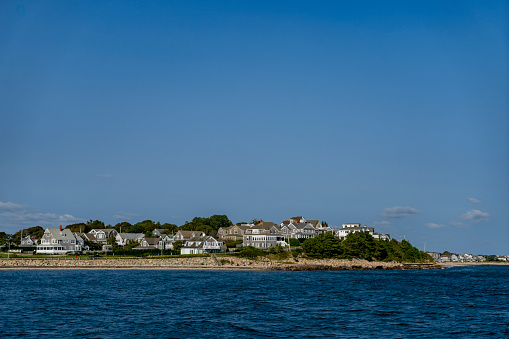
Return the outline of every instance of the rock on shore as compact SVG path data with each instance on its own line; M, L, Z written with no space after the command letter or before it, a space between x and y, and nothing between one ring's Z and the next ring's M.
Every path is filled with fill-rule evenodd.
M389 270L431 268L441 268L437 265L407 264L395 262L370 262L365 260L327 259L307 259L301 258L297 260L277 261L264 258L257 260L228 256L218 256L218 263L211 257L158 258L104 258L91 260L85 257L73 259L53 258L38 259L22 258L0 260L0 269L117 269L242 269L265 270L290 270L294 271L307 270Z

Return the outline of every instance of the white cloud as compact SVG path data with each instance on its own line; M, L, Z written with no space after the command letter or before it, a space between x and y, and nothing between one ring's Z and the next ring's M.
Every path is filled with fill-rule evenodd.
M10 202L0 202L0 210L5 210L9 211L10 210L15 210L22 209L25 207L22 205L17 204Z
M481 201L472 197L470 197L466 199L471 203L477 204L482 202Z
M447 227L445 225L434 223L426 223L425 225L429 228L435 229Z
M398 219L405 218L411 215L420 213L421 212L412 207L406 206L405 207L401 206L394 206L396 207L388 208L385 209L381 212L381 216L385 218Z
M378 226L387 226L391 224L389 221L385 221L386 220L382 221L377 221L373 222L373 224L375 227Z
M487 221L490 216L490 214L479 210L471 210L462 215L461 217L466 220L477 222Z
M112 175L108 173L102 173L100 174L96 174L97 177L104 179L112 179L114 178L113 175Z
M34 226L38 225L43 226L53 226L57 224L69 224L81 222L84 222L85 220L81 218L77 218L69 214L60 215L53 213L32 213L24 211L19 212L7 212L0 214L1 216L5 218L12 223L17 224L21 226Z
M36 226L55 227L59 225L66 225L85 221L84 219L75 217L69 214L63 214L32 212L28 207L18 204L7 202L9 203L4 203L0 202L0 222L4 227L10 231L16 231L22 228Z

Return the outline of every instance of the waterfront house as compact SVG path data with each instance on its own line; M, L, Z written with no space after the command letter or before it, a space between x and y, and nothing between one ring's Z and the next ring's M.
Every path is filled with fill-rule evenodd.
M37 244L37 240L36 238L29 235L28 235L25 237L21 238L21 240L20 247L21 247L25 250L29 250L36 249Z
M89 234L93 234L95 238L95 242L102 245L107 244L108 239L112 234L115 238L118 233L115 229L92 229L89 233Z
M69 229L62 229L62 225L60 228L47 228L44 233L37 246L36 253L39 254L64 254L68 252L82 251L83 241L76 233L72 233Z
M355 233L359 232L363 233L367 233L374 237L375 239L386 240L390 240L390 236L386 234L383 234L375 233L373 227L363 226L362 227L360 223L352 223L348 224L342 224L343 228L339 230L336 232L336 236L343 240L351 233Z
M224 247L224 242L217 240L211 236L196 236L198 237L193 237L187 240L186 241L181 249L181 254L193 254L214 253L219 252L226 249Z
M133 248L133 249L137 250L152 249L158 249L158 247L157 246L160 240L160 238L143 238L138 246Z
M175 235L174 240L177 241L185 241L195 237L205 236L206 235L204 232L200 231L193 231L179 230Z
M117 244L120 246L124 246L128 244L129 243L136 242L140 242L144 238L144 234L142 233L117 233L117 235L115 236Z
M243 246L250 246L262 249L266 249L270 247L281 245L282 246L287 246L287 243L284 238L288 238L288 234L281 233L281 227L271 222L261 222L261 223L251 228L246 230L243 239Z
M227 227L223 227L219 228L217 235L219 240L228 240L232 241L243 240L243 234L244 236L246 230L249 229L255 225L235 225L233 226Z

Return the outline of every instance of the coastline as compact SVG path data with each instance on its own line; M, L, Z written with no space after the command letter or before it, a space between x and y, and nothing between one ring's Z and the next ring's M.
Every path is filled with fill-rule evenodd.
M0 270L132 270L211 270L224 271L228 270L237 271L271 271L275 270L296 271L329 270L395 270L418 269L439 269L443 266L436 264L421 264L390 262L374 262L356 259L351 260L341 259L304 259L280 261L261 258L254 260L230 256L220 256L219 259L211 257L165 258L104 258L92 260L87 258L66 259L58 258L31 259L27 258L0 259Z

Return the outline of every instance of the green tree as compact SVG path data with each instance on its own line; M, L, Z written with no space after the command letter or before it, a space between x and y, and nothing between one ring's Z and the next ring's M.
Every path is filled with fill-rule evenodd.
M183 246L183 241L179 240L174 242L173 243L173 249L176 253L180 253L180 251Z
M45 230L40 226L34 226L36 227L32 227L25 229L21 230L15 233L12 237L12 242L16 244L21 244L21 237L24 237L29 236L36 239L40 239L43 235Z
M346 257L359 257L366 260L372 260L375 248L375 241L373 237L368 233L364 232L357 232L353 233L349 233L346 238L342 243L343 253Z
M130 231L133 225L128 222L124 222L126 221L118 223L114 226L114 229L119 233L129 233L132 231Z
M106 228L104 222L97 220L90 220L86 223L90 228L91 229L104 229Z
M78 223L74 224L68 225L64 228L66 229L70 229L72 233L87 233L92 229L90 225L83 223Z
M331 232L327 232L318 236L319 237L311 238L306 240L302 243L302 247L307 256L318 258L338 258L343 255L343 251L340 239Z
M295 238L290 238L289 241L290 246L300 246L300 244L301 244L299 240Z

